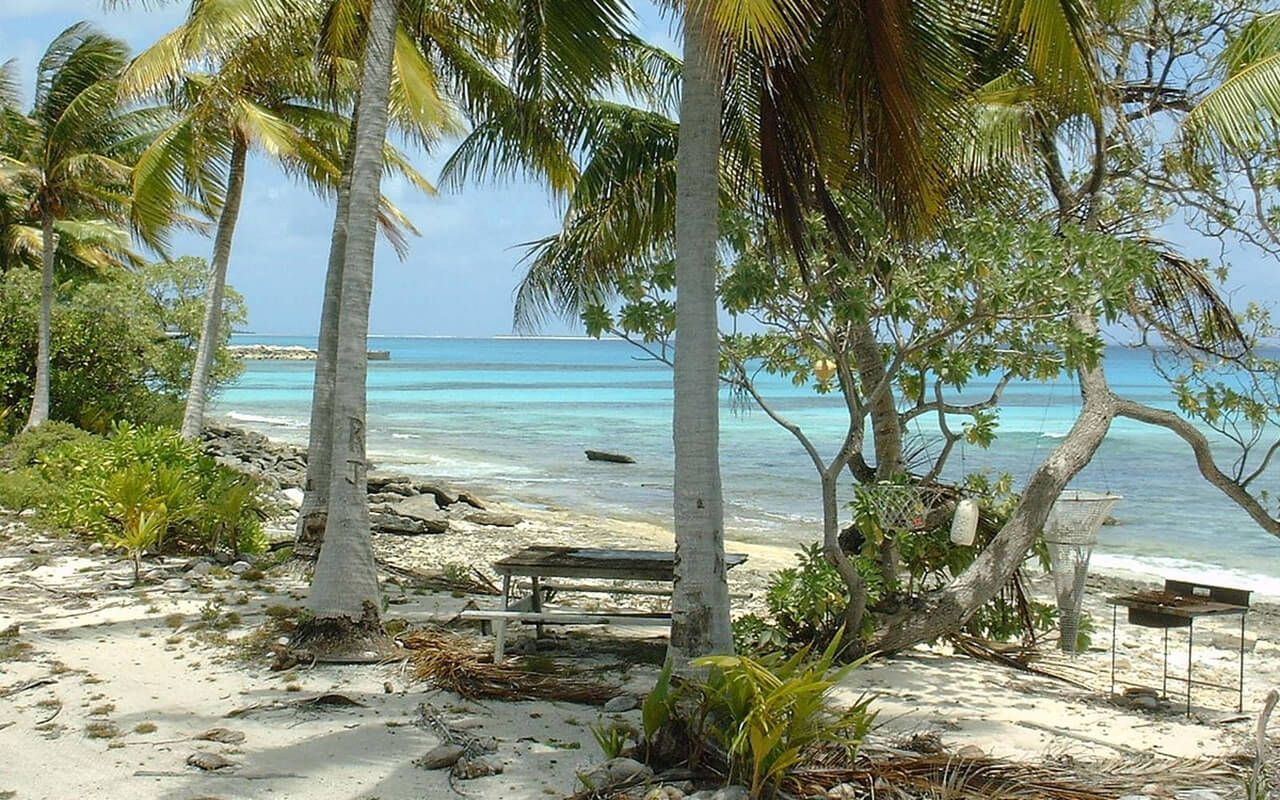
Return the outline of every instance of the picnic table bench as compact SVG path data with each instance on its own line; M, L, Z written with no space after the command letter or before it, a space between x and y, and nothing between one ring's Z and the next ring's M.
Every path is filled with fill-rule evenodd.
M620 587L597 583L544 582L544 578L565 578L591 581L612 580L640 581L670 584L674 578L674 553L668 551L589 548L534 545L493 563L494 569L503 577L503 606L501 610L472 609L462 612L462 618L492 623L496 639L495 663L504 657L506 628L509 622L533 623L541 636L543 624L605 624L619 626L650 625L669 625L670 613L562 611L545 611L543 607L544 593L551 591L598 592L671 596L670 586L650 588ZM513 578L529 578L531 588L530 595L512 602ZM746 554L726 553L726 568L732 568L746 561Z

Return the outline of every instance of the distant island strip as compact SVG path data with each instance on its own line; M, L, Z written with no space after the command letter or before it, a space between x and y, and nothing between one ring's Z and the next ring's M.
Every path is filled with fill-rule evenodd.
M298 345L277 345L253 344L251 345L236 345L228 346L227 350L233 357L252 360L292 360L296 361L315 360L317 356L317 350ZM367 354L368 360L379 361L390 360L390 350L368 350Z

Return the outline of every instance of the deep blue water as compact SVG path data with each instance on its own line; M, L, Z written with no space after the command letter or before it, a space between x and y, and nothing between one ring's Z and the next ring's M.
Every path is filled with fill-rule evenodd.
M382 465L473 485L508 498L589 513L662 521L669 518L672 461L670 371L625 342L578 339L373 338L370 348L391 350L391 361L369 363L369 449ZM1113 511L1121 524L1103 529L1096 559L1099 565L1214 578L1280 595L1280 541L1258 529L1246 515L1200 478L1187 447L1170 432L1119 419L1093 462L1072 486L1114 492L1126 497ZM820 510L815 469L795 439L758 410L742 412L723 397L721 459L730 537L756 541L811 540L818 537ZM1052 384L1014 384L1005 392L997 440L991 449L957 448L948 471L953 479L965 470L1009 471L1019 486L1069 428L1080 403L1075 382L1064 379ZM309 412L313 362L247 362L243 377L217 397L213 412L282 439L304 441ZM846 418L840 400L773 379L762 386L776 408L806 429L827 454L835 451ZM1172 408L1170 395L1143 352L1114 348L1107 353L1108 372L1113 388L1131 399ZM637 465L621 466L587 463L583 448L614 450L636 457ZM315 344L313 337L236 336L236 343ZM936 433L929 419L920 419L921 440L936 453ZM991 385L978 382L969 391L975 396Z

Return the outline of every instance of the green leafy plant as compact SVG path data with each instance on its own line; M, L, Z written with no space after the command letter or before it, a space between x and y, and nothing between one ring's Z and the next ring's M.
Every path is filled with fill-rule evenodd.
M138 509L134 515L124 520L119 529L107 534L104 538L109 545L127 552L133 563L135 584L140 578L141 557L146 550L157 545L167 524L167 511L161 502L149 507Z
M647 745L652 744L657 733L669 721L671 710L671 679L674 663L668 658L659 674L654 688L649 693L641 705L644 741Z
M624 751L629 743L635 736L635 731L631 727L615 723L610 725L590 725L589 728L595 740L600 747L605 759L611 759L619 757Z
M848 671L863 663L863 659L833 671L833 663L840 648L841 635L837 635L819 658L810 660L808 647L785 659L765 657L758 660L742 655L702 657L693 663L709 670L708 678L693 685L700 698L699 732L722 745L730 757L730 780L746 778L753 798L776 792L786 781L787 772L802 759L807 750L819 744L838 745L855 752L875 719L868 698L860 699L844 711L833 711L828 705L830 690Z

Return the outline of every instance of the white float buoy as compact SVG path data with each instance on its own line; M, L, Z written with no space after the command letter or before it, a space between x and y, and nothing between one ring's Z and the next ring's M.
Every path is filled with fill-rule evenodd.
M957 503L950 530L950 542L959 545L972 545L974 541L979 518L979 508L977 502L970 498L964 498Z

